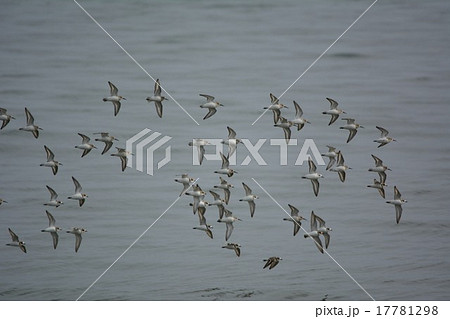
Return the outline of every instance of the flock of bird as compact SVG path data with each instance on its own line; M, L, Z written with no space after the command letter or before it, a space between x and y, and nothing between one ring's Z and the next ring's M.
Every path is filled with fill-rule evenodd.
M229 158L234 154L241 139L237 138L236 131L228 126L228 137L221 142L228 147L227 155L221 152L222 166L213 172L219 175L219 183L208 190L213 199L209 201L205 200L206 193L192 177L184 173L174 180L184 186L179 196L185 195L192 197L191 205L194 214L198 215L200 225L192 228L204 232L208 237L213 238L213 226L207 223L205 214L208 207L215 205L218 209L218 218L216 222L226 224L225 239L226 243L222 248L233 250L238 258L241 254L241 244L228 242L234 229L234 222L242 220L232 213L227 207L231 197L231 190L235 187L222 177L224 175L230 178L238 172L230 167ZM274 95L270 93L271 105L263 109L273 112L274 127L279 127L283 129L285 140L288 145L291 138L291 128L296 126L298 132L307 124L312 124L303 117L303 110L297 102L293 101L296 116L292 119L287 119L281 110L289 108L281 103ZM327 227L324 220L313 212L310 214L310 231L304 233L304 238L311 238L321 253L329 246L331 228ZM338 173L341 183L346 181L346 171L352 169L345 164L342 152L331 146L327 146L328 151L320 155L330 159L325 170ZM377 189L381 197L385 198L386 171L390 170L381 159L372 154L375 164L369 171L378 173L379 180L375 179L368 187ZM319 180L325 176L317 172L317 167L310 157L308 161L309 172L301 177L311 181L314 195L318 197L320 188ZM158 117L163 118L163 107L162 102L168 99L161 95L161 89L159 78L155 82L153 95L145 99L149 102L154 102ZM259 198L246 183L242 182L243 190L245 194L238 202L248 202L251 219L255 216L256 205L255 201ZM106 102L112 102L114 109L114 116L118 116L121 106L121 101L126 99L118 94L118 89L113 83L108 82L111 95L102 99ZM205 120L213 116L219 107L224 106L211 95L199 94L207 100L199 108L207 108L208 112L203 119ZM292 222L294 226L293 237L297 234L302 225L302 221L307 219L299 215L299 211L295 206L288 204L291 211L289 218L283 218L284 221ZM56 225L55 219L50 212L46 211L49 226L41 231L51 233L54 250L58 244L58 233L62 229ZM54 176L58 173L58 167L63 165L56 158L50 148L44 145L47 161L40 166L51 168ZM34 123L34 119L28 108L25 108L26 120L26 125L18 130L31 132L37 140L41 128ZM396 222L399 223L402 213L402 204L407 202L402 197L396 186L394 186L394 199L385 202L395 206L396 216ZM347 113L338 107L338 103L334 100L327 97L331 109L321 112L326 115L331 115L329 126L336 122L340 115ZM347 123L338 128L349 131L347 144L357 135L358 128L364 128L352 118L343 118ZM203 163L205 152L205 146L210 144L206 139L195 138L187 145L197 148L199 165ZM92 149L97 148L86 134L78 133L83 141L74 147L82 151L81 157L88 155ZM71 176L75 187L75 193L67 198L79 201L81 208L88 197L82 190L81 185L76 178ZM94 140L105 143L101 155L107 153L117 139L106 132L95 133L101 136ZM382 147L396 140L388 136L389 132L384 128L377 126L382 135L373 141ZM43 205L57 208L63 204L54 189L46 185L50 195L50 200ZM73 227L65 232L76 235L75 252L79 250L83 233L88 231L81 227ZM122 171L126 169L128 156L133 155L125 149L116 147L117 153L110 154L120 158ZM25 243L9 228L12 241L6 245L18 247L26 253ZM0 107L0 119L3 123L0 129L5 128L14 117L8 114L6 109ZM263 260L265 268L272 269L283 259L273 256ZM223 190L224 198L219 195L218 190ZM324 237L325 245L323 245L320 236ZM8 202L0 198L0 204Z
M237 217L225 206L229 204L231 191L235 187L221 176L219 185L214 185L209 191L214 200L210 201L204 200L207 193L196 183L196 179L185 173L174 180L184 185L179 196L185 195L193 197L193 203L188 204L193 207L193 213L198 215L200 224L193 229L203 231L211 238L213 238L213 226L207 223L205 216L206 209L210 206L218 206L218 223L226 223L225 241L229 240L234 228L234 222L242 220ZM286 143L289 143L291 136L291 127L296 125L298 132L307 124L311 124L307 119L303 118L303 110L297 102L293 101L295 109L295 118L289 120L280 112L287 107L278 101L280 100L270 93L271 106L263 108L273 112L274 126L283 128ZM311 238L321 253L329 246L331 228L326 226L325 220L320 217L312 211L310 218L310 232L305 231L304 238ZM213 172L231 177L238 172L229 167L229 158L236 151L237 145L242 142L237 136L236 131L228 126L228 137L221 142L228 147L228 155L221 153L222 167ZM345 164L342 152L331 146L327 146L329 150L321 155L330 159L325 170L337 173L341 182L346 182L346 171L352 169ZM375 167L369 168L368 171L378 173L380 180L374 179L373 184L367 186L378 190L381 196L385 199L386 175L386 170L390 170L377 156L371 155L375 161ZM319 196L319 180L325 176L318 173L315 163L310 157L308 161L309 173L301 177L311 181L315 196ZM248 202L250 210L250 217L254 217L256 205L255 200L259 198L246 183L242 182L242 187L246 195L238 200ZM299 211L295 206L288 204L291 211L289 218L282 219L294 223L293 236L297 234L301 227L302 221L307 219L299 215ZM341 114L346 114L344 110L338 108L338 104L334 99L326 98L330 103L330 109L322 113L332 116L328 125L334 124ZM202 164L205 153L205 147L210 143L205 139L196 138L187 144L198 149L198 164ZM339 128L350 131L346 142L349 143L355 136L358 129L363 127L352 118L343 118L347 124ZM396 186L394 186L394 199L385 202L395 205L396 215L396 222L399 223L401 217L403 200ZM378 148L396 140L388 136L389 132L378 125L376 128L381 132L381 137L373 141L379 144ZM283 258L273 256L265 260L264 268L273 269ZM222 248L234 250L237 257L241 255L241 244L228 242ZM223 105L218 102L214 102L214 97L200 94L208 98L207 103L214 103L213 112L207 113L206 119L215 113L217 107ZM221 189L225 192L223 199L214 189ZM321 235L325 241L322 245Z

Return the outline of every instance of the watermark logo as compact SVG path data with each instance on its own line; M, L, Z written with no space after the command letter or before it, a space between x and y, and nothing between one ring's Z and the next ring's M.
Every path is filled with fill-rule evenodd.
M237 165L237 160L236 153L243 153L242 147L247 155L239 165L242 166L247 166L254 160L258 166L268 166L267 162L260 153L261 148L266 145L267 139L259 139L254 143L248 139L243 138L234 151L230 153L230 148L224 147L223 139L201 139L204 145L200 147L193 142L192 153L192 162L194 166L201 165L202 158L209 161L221 161L220 153L229 154L228 159L230 165ZM323 166L325 163L313 139L305 139L301 147L295 162L294 166L300 166L307 162L309 158L313 159L318 165ZM279 153L279 166L288 166L288 146L298 146L298 139L291 139L287 144L285 139L269 139L269 145L278 149ZM294 148L298 151L298 147Z
M153 132L147 128L141 131L126 141L126 150L135 155L135 164L134 168L139 171L144 172L144 162L145 164L145 171L149 176L154 174L155 159L154 161L155 151L161 148L165 144L173 138L169 136L165 136L158 132ZM164 157L156 163L157 169L161 168L171 161L171 147L170 145L165 148ZM127 166L133 168L133 160L128 159Z

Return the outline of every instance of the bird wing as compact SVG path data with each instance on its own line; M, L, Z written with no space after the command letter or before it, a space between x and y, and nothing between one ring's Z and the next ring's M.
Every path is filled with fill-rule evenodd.
M356 129L353 129L349 130L349 135L347 140L347 144L348 143L353 139L357 132L357 130Z
M225 156L221 151L220 154L222 160L222 164L221 168L224 169L229 167L229 161L227 157L225 157Z
M386 137L389 133L389 131L388 131L382 127L378 126L375 127L379 130L380 130L381 133L381 137Z
M51 213L46 210L46 212L49 222L49 227L55 226L55 220Z
M213 115L217 112L217 109L215 108L209 108L208 111L208 113L204 116L203 120L205 120L212 116Z
M163 110L163 106L161 102L159 101L155 101L155 105L157 113L160 118L162 118Z
M51 232L52 239L53 241L53 246L55 250L57 246L58 245L58 241L59 237L57 233L58 232Z
M112 147L113 143L112 141L108 141L104 142L105 144L104 148L101 154L103 155L104 154Z
M160 96L161 94L161 88L159 79L158 78L155 82L154 89L154 95L156 96Z
M79 133L78 134L82 139L82 144L86 144L89 143L90 139L89 137L83 134Z
M315 164L310 157L308 160L309 168L309 172L310 174L315 173L317 168Z
M326 168L326 170L328 170L333 166L336 161L335 158L331 157L329 158L329 162Z
M112 101L112 102L114 106L114 115L117 116L120 110L121 104L121 102L117 101Z
M27 121L27 125L34 125L34 118L28 109L25 106L25 110Z
M269 94L271 101L272 106L273 104L277 104L279 103L279 99L276 97L271 93Z
M252 191L243 181L242 184L244 188L246 195L247 196L252 194Z
M13 242L19 242L19 238L9 227L8 229L10 234Z
M220 200L220 195L215 192L210 190L209 192L210 192L214 199L215 200Z
M283 129L285 137L286 143L288 144L290 140L291 136L291 130L288 126L287 129L285 126Z
M121 167L123 172L126 168L127 166L127 159L128 161L127 157L120 157L121 161Z
M49 199L52 200L56 200L58 196L58 194L53 190L55 189L53 189L47 185L46 186L47 188L50 193L51 198Z
M345 171L338 171L339 179L340 177L341 182L345 182L346 175Z
M394 199L397 200L401 199L401 194L396 186L394 186Z
M402 212L402 206L400 205L395 205L396 215L396 220L397 224L398 224L401 218Z
M231 193L229 189L224 189L225 199L224 199L226 204L230 203L229 202L230 196Z
M302 117L303 113L302 109L296 101L293 101L296 111L295 118L299 119L300 118Z
M331 118L329 124L327 125L331 125L332 124L338 119L339 115L337 114L331 114Z
M76 241L75 242L75 252L77 252L80 246L82 239L81 235L79 234L75 234Z
M248 202L249 204L250 212L252 218L254 216L255 210L256 205L255 205L254 201L250 201Z
M210 95L204 94L198 94L201 96L206 98L208 103L209 102L210 102L214 100L215 98L215 97Z
M227 128L228 130L228 139L235 139L236 135L236 133L232 128L228 126Z
M289 207L291 211L291 216L298 216L299 210L297 208L290 204L288 204Z
M318 196L319 190L319 184L318 180L314 180L312 179L311 181L313 186L313 190L316 197Z
M109 81L108 82L110 89L110 95L113 96L117 96L118 93L118 89L117 88L114 84Z
M234 228L233 223L226 223L226 235L225 237L226 241L229 239Z
M326 98L330 103L330 109L336 109L338 105L338 104L339 103L334 100L330 98Z
M380 183L383 184L385 183L387 176L385 172L378 172L380 179Z
M317 223L316 216L313 211L311 212L310 225L311 231L313 231L317 230Z
M82 188L80 183L79 183L77 179L75 179L72 175L72 179L75 186L75 192L78 193L80 192L81 193Z
M54 159L54 153L45 145L44 144L44 148L46 152L47 156L47 161L53 161Z

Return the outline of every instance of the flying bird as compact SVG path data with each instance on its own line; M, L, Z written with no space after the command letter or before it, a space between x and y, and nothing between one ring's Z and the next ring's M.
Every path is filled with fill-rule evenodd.
M204 116L203 120L205 120L209 118L217 112L217 108L220 106L222 106L224 105L215 100L214 96L209 95L205 94L198 94L201 96L206 98L207 99L206 103L200 105L200 108L206 108L208 109L208 113Z
M146 98L147 102L154 102L158 116L162 119L163 111L163 107L162 102L165 100L169 100L163 96L161 96L161 88L159 79L158 78L155 82L153 96L149 97Z
M121 104L121 100L125 100L127 99L119 95L118 94L118 90L116 86L112 83L109 80L108 82L110 89L110 96L108 97L103 98L103 100L104 102L109 101L113 103L114 107L114 115L117 116L120 110Z

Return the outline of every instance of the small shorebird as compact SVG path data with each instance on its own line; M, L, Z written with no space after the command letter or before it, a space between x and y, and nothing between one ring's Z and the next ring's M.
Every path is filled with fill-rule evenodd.
M219 214L219 218L223 218L224 210L225 209L224 205L226 204L224 199L221 199L219 194L211 190L210 189L209 193L213 196L214 200L214 201L209 203L209 206L214 206L214 205L218 207Z
M7 109L3 108L0 108L0 119L2 122L2 127L1 125L0 130L4 128L10 121L11 119L15 119L14 117L8 114L7 113Z
M163 96L161 96L161 88L159 79L158 78L155 82L153 96L149 97L146 98L147 102L154 102L158 116L162 119L163 111L163 107L162 102L165 100L169 100Z
M319 191L319 179L324 177L323 176L323 175L316 172L317 167L316 166L312 160L310 157L308 161L309 167L309 173L301 177L304 179L308 179L311 181L313 188L314 193L317 198Z
M292 222L294 225L293 237L294 236L298 233L298 232L301 226L301 222L302 220L306 220L305 218L299 215L299 210L295 207L292 205L288 204L289 207L291 211L291 217L289 218L283 218L283 220Z
M376 126L377 129L380 130L381 134L381 137L373 141L381 144L377 147L379 148L393 141L397 141L394 138L388 137L389 131L379 126Z
M230 203L229 202L230 197L231 193L230 189L233 188L234 188L234 186L221 177L219 177L220 181L220 185L215 185L214 188L221 189L225 190L224 191L225 198L224 199L226 204Z
M133 155L132 153L123 148L120 148L116 147L117 151L117 153L114 153L110 155L112 156L119 157L121 161L121 166L123 172L126 169L129 155Z
M50 200L46 203L42 204L48 206L58 207L63 204L63 202L57 199L58 195L54 190L54 189L47 185L46 186L47 188L50 193Z
M185 173L181 175L181 178L177 178L173 181L183 184L183 189L180 194L179 196L183 195L190 186L195 180L194 178L191 178L188 176L189 175Z
M193 229L204 231L212 240L213 238L213 234L211 230L212 229L214 228L210 225L205 225L205 227L193 227Z
M372 188L374 188L378 190L381 197L384 198L385 198L385 192L384 187L387 186L385 183L382 183L375 179L374 180L372 185L367 185L367 187Z
M0 198L0 205L2 205L4 203L9 203L5 200Z
M244 183L242 182L246 195L246 196L238 200L241 201L247 201L249 205L250 210L250 214L252 218L253 218L255 211L255 205L256 207L254 200L260 198L256 195L252 194L252 190Z
M93 148L97 148L92 143L88 143L90 142L90 138L84 134L78 133L78 134L82 139L82 143L79 145L78 145L74 147L83 150L81 157L83 157L89 153Z
M228 132L228 137L227 139L222 141L221 143L225 145L228 145L228 153L227 157L231 156L235 151L237 146L241 141L240 139L236 139L236 133L231 127L227 126Z
M192 190L185 192L186 195L193 196L194 200L193 207L193 214L194 212L194 215L198 208L200 203L203 199L206 194L201 188L197 183L196 185L192 187Z
M346 114L346 112L341 109L337 108L338 104L339 103L330 98L326 98L330 103L330 110L328 110L321 113L331 115L331 117L330 121L328 125L330 125L334 123L338 118L340 114Z
M395 199L386 201L386 203L392 204L395 206L396 214L396 220L397 224L398 224L401 218L402 212L402 204L407 203L407 200L402 199L401 193L398 190L396 186L394 186L394 198Z
M85 201L88 196L84 193L82 193L82 189L81 184L77 181L79 180L75 179L72 175L72 179L75 186L75 193L71 196L68 197L68 199L78 200L79 202L79 206L82 207Z
M113 103L114 107L114 115L117 116L120 110L121 104L120 100L125 100L127 99L123 97L118 95L118 90L116 86L112 83L109 80L108 82L110 89L110 96L108 97L103 98L103 100L104 102L109 101Z
M311 212L310 223L310 232L304 234L304 238L308 238L308 237L312 238L315 244L319 251L323 254L324 252L323 248L322 243L319 236L320 234L317 228L317 220L315 215L313 211Z
M112 146L114 141L119 141L114 136L110 136L109 133L105 132L102 132L93 134L100 134L101 136L100 138L96 138L95 141L100 141L105 143L105 145L101 155L105 154Z
M234 250L235 253L237 257L240 257L240 253L241 253L240 249L241 245L234 243L228 243L224 246L221 247L224 248Z
M291 137L291 131L290 127L294 124L293 123L280 115L279 118L279 123L274 124L275 127L279 127L283 129L284 134L286 142L288 145Z
M19 238L9 227L8 229L12 239L12 242L5 245L9 246L18 247L25 253L28 251L26 251L25 242L19 240Z
M383 161L379 158L372 154L371 155L375 162L375 167L367 169L369 170L367 171L376 172L379 174L380 178L380 182L381 184L385 184L385 183L387 176L385 172L387 170L392 170L385 165L383 165Z
M336 166L330 169L330 171L337 172L342 183L343 181L344 183L346 176L346 172L344 172L348 169L352 169L350 167L344 164L344 159L342 154L340 150L337 154L337 162Z
M226 158L222 152L220 152L220 155L222 159L222 164L221 169L214 171L214 173L223 174L228 175L226 176L231 177L234 175L232 174L239 173L233 169L230 169L229 166L229 161L227 156Z
M225 239L227 242L230 236L234 228L233 223L237 220L241 221L242 220L232 215L232 212L225 208L224 214L225 212L225 218L218 219L217 222L221 222L226 223L226 230Z
M357 129L360 128L365 128L359 124L355 123L355 119L349 118L344 118L341 120L346 120L347 122L348 123L344 126L340 127L340 129L344 129L349 130L349 135L347 140L347 144L348 143L353 139L357 132Z
M200 105L200 108L208 108L208 112L203 119L204 120L208 119L210 117L216 113L219 106L223 106L224 105L218 102L219 101L214 101L215 97L210 95L204 94L198 94L201 96L206 98L207 100L205 104Z
M275 267L282 259L283 258L277 257L271 257L262 261L266 262L263 268L264 269L268 267L271 269Z
M77 252L80 246L82 239L82 233L88 232L87 231L87 230L83 228L75 227L73 227L69 230L65 232L68 233L74 234L76 239L75 244L75 252Z
M319 216L315 215L315 219L319 222L319 225L317 229L318 233L324 236L325 242L325 248L327 249L329 245L330 240L330 236L329 232L333 230L332 229L328 227L325 226L325 221L321 218Z
M198 156L199 164L201 165L203 161L205 152L204 146L209 144L211 143L204 139L193 139L192 141L187 144L192 147L194 146L197 147L198 152Z
M336 148L332 146L327 145L328 149L328 152L320 155L323 156L324 156L329 158L329 162L326 168L326 170L329 170L334 164L336 160L337 154Z
M41 231L42 232L48 232L51 234L53 242L53 246L55 250L58 244L58 236L57 232L63 229L59 228L61 227L55 226L55 220L51 213L49 213L46 209L46 213L49 221L49 226Z
M59 162L55 160L54 159L54 153L45 145L44 144L44 148L46 152L47 158L47 162L45 163L40 164L40 166L49 167L53 168L52 169L53 175L55 175L57 174L59 165L63 166L61 165L63 164Z
M271 105L267 107L264 107L264 109L272 110L273 112L274 124L276 124L279 120L281 113L281 109L284 108L288 108L288 107L281 103L280 103L278 98L276 97L271 93L269 94L271 101Z
M210 204L202 199L200 199L196 204L192 203L190 203L188 204L194 208L196 207L196 210L193 210L194 215L197 211L198 213L199 221L199 225L206 225L206 219L204 216L206 209L209 205ZM195 200L198 197L194 197L194 202Z
M306 123L310 124L310 122L301 116L303 116L303 111L302 109L296 101L293 101L296 112L295 117L291 122L293 126L297 126L298 131L302 129Z
M34 118L28 109L25 106L25 112L27 120L27 124L25 127L19 128L19 130L28 131L28 132L32 132L33 136L37 139L39 136L39 130L43 130L40 127L34 124Z

